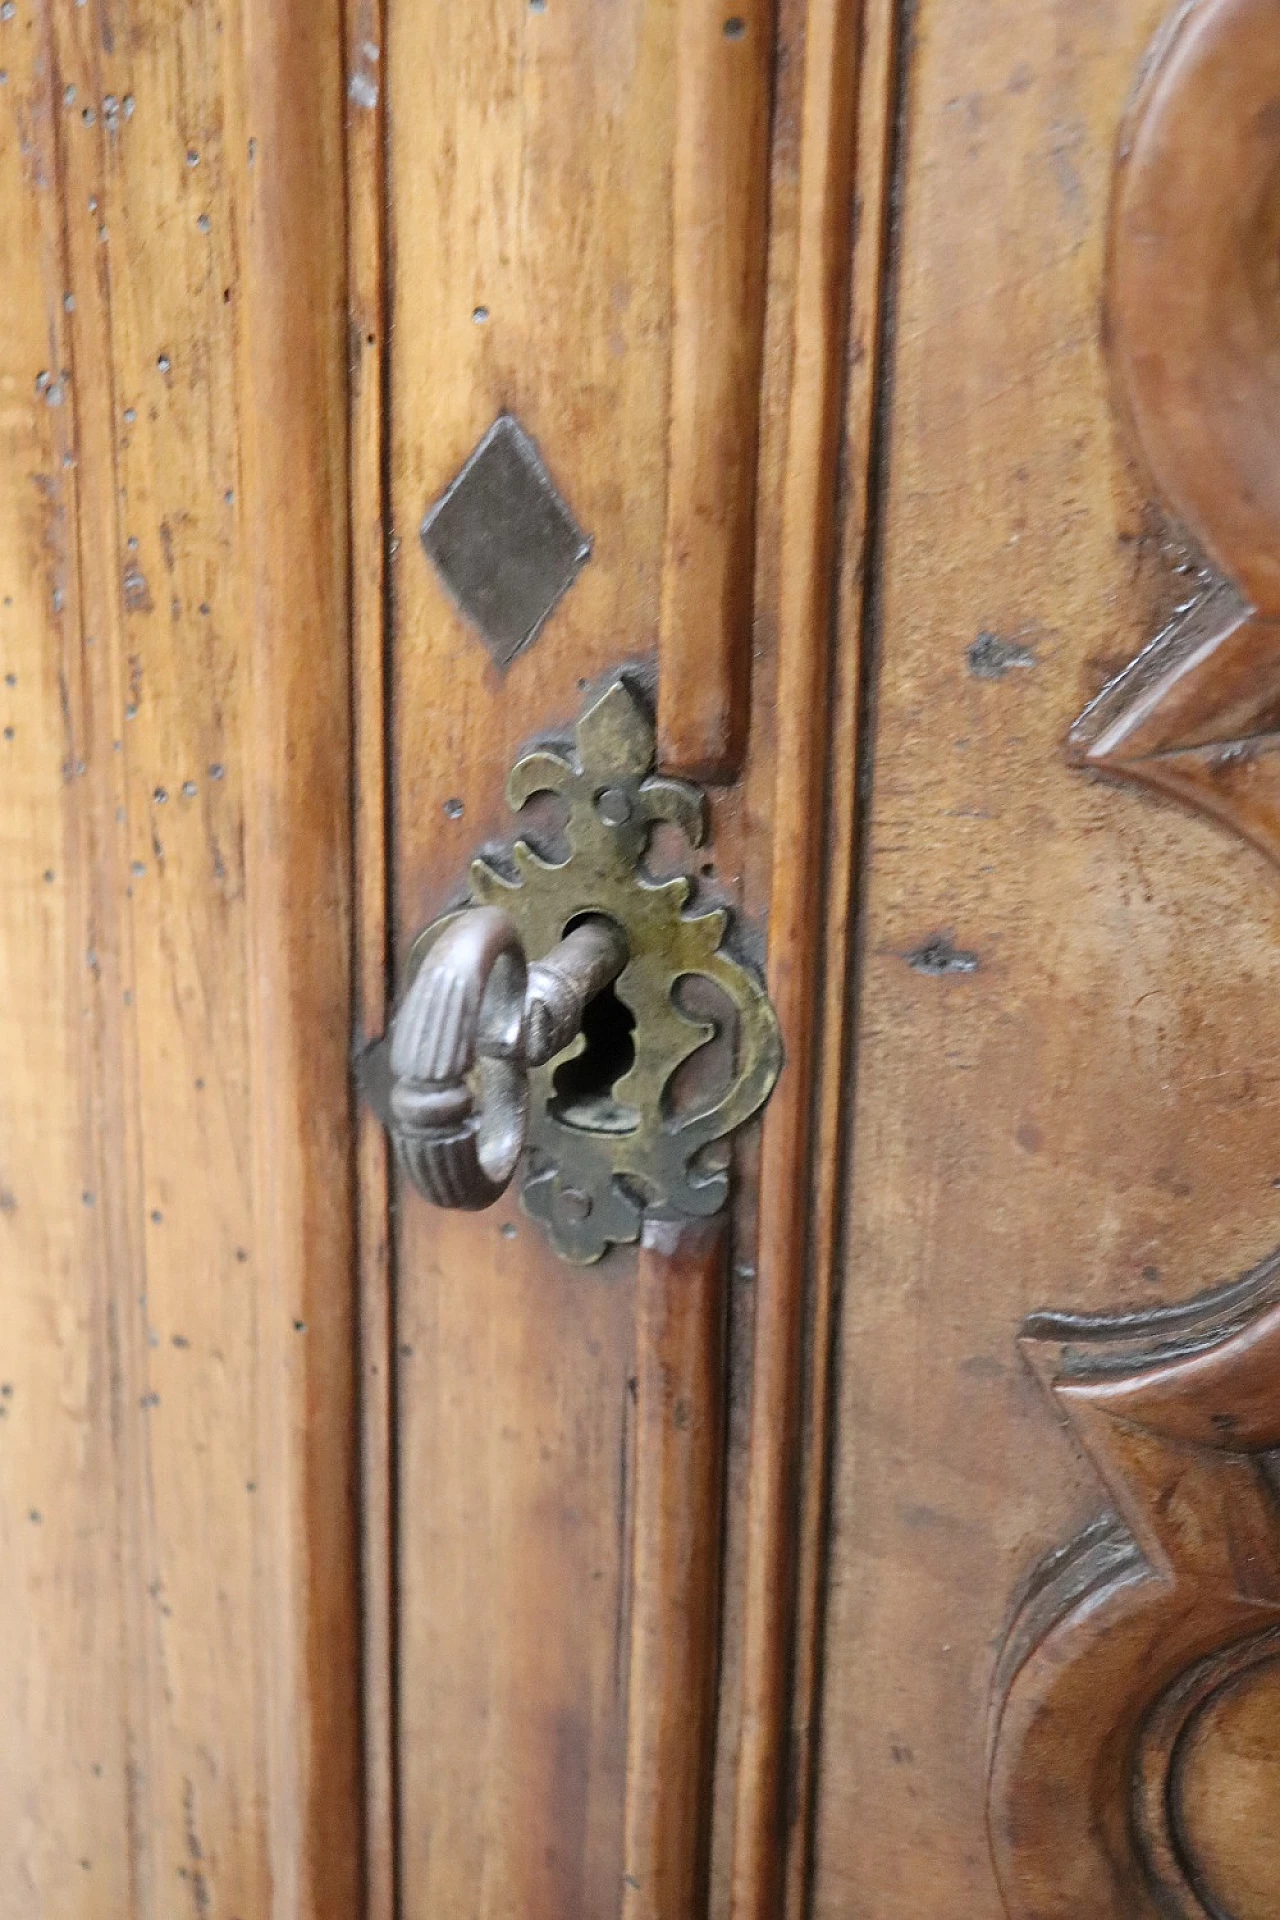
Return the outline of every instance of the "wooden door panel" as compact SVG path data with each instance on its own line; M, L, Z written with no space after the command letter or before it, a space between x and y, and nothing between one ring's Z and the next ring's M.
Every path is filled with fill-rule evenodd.
M85 1068L88 928L87 878L69 887L66 876L81 867L82 830L67 769L62 619L53 609L50 562L60 577L67 568L72 531L48 507L67 447L66 414L44 396L65 355L48 352L64 338L60 229L50 195L32 190L14 113L5 117L0 200L6 262L35 296L16 304L4 333L3 592L3 831L0 835L0 1024L5 1086L0 1133L0 1228L4 1285L3 1446L0 1450L6 1567L5 1655L0 1686L5 1723L26 1730L25 1741L4 1740L2 1786L14 1873L4 1901L9 1914L86 1910L84 1860L97 1864L100 1910L126 1907L128 1860L115 1841L126 1817L126 1664L120 1590L114 1576L119 1522L115 1484L92 1470L111 1444L107 1304L91 1281L98 1238L97 1178ZM45 48L30 34L6 53L7 85L47 132L52 113ZM85 1592L102 1596L91 1617L80 1603ZM79 1721L75 1754L64 1729Z
M663 532L667 315L671 243L665 167L670 151L669 14L625 7L607 22L587 12L392 6L387 10L388 240L392 260L389 436L393 641L392 938L396 954L464 888L473 852L509 834L505 774L536 725L577 718L582 686L648 647L657 622ZM398 1218L396 1334L400 1858L406 1911L588 1912L617 1900L622 1844L628 1670L627 1535L632 1520L634 1315L631 1274L607 1283L564 1265L511 1199L479 1219L430 1212L412 1195ZM501 678L478 634L452 607L418 540L419 522L502 411L521 421L593 551L542 634Z
M772 140L761 109L773 53L770 10L630 5L444 11L392 3L349 51L355 199L380 193L379 142L357 123L386 116L385 215L355 229L354 275L365 291L357 403L383 383L386 481L370 456L355 498L391 529L387 717L364 707L362 786L386 753L388 888L384 893L376 804L364 820L360 923L384 916L397 977L418 929L465 894L471 855L513 835L504 779L519 749L540 736L568 738L587 698L625 665L656 698L660 768L711 779L711 837L692 867L703 897L730 905L747 954L766 965L789 1059L765 1123L758 1225L755 1141L739 1147L731 1244L724 1270L691 1238L610 1252L599 1268L566 1268L512 1195L480 1218L430 1214L411 1192L397 1196L390 1263L375 1251L386 1173L372 1144L364 1181L367 1323L395 1354L382 1446L394 1466L395 1587L372 1604L396 1625L380 1765L398 1788L399 1897L407 1913L654 1913L714 1906L765 1914L780 1896L793 1582L790 1487L801 1442L801 1332L819 908L828 860L843 886L848 812L824 835L834 474L840 439L856 41L848 6L782 9ZM519 420L591 551L535 637L505 664L445 591L417 534L421 523L501 414ZM722 1338L731 1358L693 1450L660 1393L667 1377L702 1379ZM689 1688L718 1713L716 1786L707 1781L709 1727L684 1698ZM357 587L357 623L377 632L377 567ZM374 1038L385 1011L374 984L365 1029ZM806 1593L816 1581L817 1530L807 1540ZM753 1343L758 1360L754 1411L744 1395ZM844 673L836 711L848 713L855 679ZM391 1473L370 1504L390 1513ZM394 1327L380 1304L393 1274ZM683 1539L711 1559L687 1564Z
M1275 765L1276 0L990 0L746 0L739 10L688 0L17 1L0 8L0 226L12 297L0 355L0 1655L0 1917L196 1914L219 1920L551 1920L1049 1919L1275 1914L1277 1580L1273 1139L1280 1086L1271 985ZM507 773L525 749L560 742L623 674L661 771L706 788L706 842L662 819L645 859L730 915L730 952L768 985L785 1056L769 1105L731 1146L731 1205L708 1222L649 1214L595 1265L567 1264L515 1186L487 1213L428 1209L354 1095L410 977L414 937L468 895L472 857L559 832L554 800L508 805Z
M0 1271L3 1277L3 1813L0 1913L11 1915L350 1914L360 1879L347 1051L347 724L340 205L337 15L269 7L5 8L0 153L8 294L4 343L0 974Z
M1237 1667L1196 1667L1201 1655L1267 1629L1276 1515L1262 1460L1275 1436L1247 1423L1249 1365L1272 1377L1266 1353L1277 1064L1266 1011L1272 884L1258 857L1191 812L1091 781L1079 761L1159 785L1230 819L1231 743L1266 729L1268 650L1261 640L1199 697L1185 678L1161 741L1134 706L1133 676L1072 746L1072 723L1182 607L1205 598L1214 581L1135 455L1104 357L1103 311L1113 166L1132 91L1163 14L1157 6L970 10L924 4L901 43L901 108L882 500L861 937L814 1911L944 1916L1234 1911L1256 1897L1255 1846L1231 1823L1229 1760L1203 1736L1193 1806L1216 1811L1210 1881L1176 1857L1189 1828L1167 1813L1178 1736ZM1162 296L1149 278L1158 226L1149 204L1130 241L1145 297L1130 309L1147 410L1214 502L1231 498L1231 467L1173 392L1177 301L1226 284L1256 208L1245 196L1233 226L1225 184L1221 225L1200 228ZM1065 1444L1016 1344L1024 1319L1049 1306L1066 1316L1029 1320L1025 1349L1093 1459ZM1184 359L1186 390L1209 397L1260 373L1242 352L1229 379ZM1224 760L1203 798L1172 762L1182 747ZM1264 840L1266 742L1238 822ZM1173 1306L1254 1268L1242 1290L1188 1318ZM1222 1435L1218 1452L1191 1432L1205 1392ZM1170 151L1207 187L1213 167L1183 138ZM1267 19L1239 81L1264 87ZM1172 1412L1139 1412L1166 1368ZM1085 1426L1094 1399L1126 1422L1115 1429ZM1209 505L1195 529L1217 545Z

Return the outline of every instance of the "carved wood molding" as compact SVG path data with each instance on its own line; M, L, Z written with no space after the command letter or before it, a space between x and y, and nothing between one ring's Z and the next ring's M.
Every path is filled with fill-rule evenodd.
M1107 334L1117 402L1157 490L1225 577L1106 689L1072 731L1073 750L1084 763L1155 787L1232 826L1274 860L1280 860L1280 327L1280 0L1193 0L1177 9L1156 43L1122 134L1117 165L1107 289Z
M1275 1453L1280 1444L1280 1254L1249 1278L1194 1302L1141 1315L1034 1317L1023 1334L1024 1353L1103 1479L1116 1509L1043 1565L1028 1584L1005 1644L997 1679L997 1719L989 1788L991 1836L997 1871L1009 1912L1037 1920L1205 1920L1223 1909L1201 1895L1181 1830L1173 1767L1180 1740L1208 1696L1250 1664L1273 1656L1280 1623L1280 1500Z
M1275 1663L1280 1631L1280 1253L1243 1281L1185 1305L1139 1315L1034 1317L1023 1330L1023 1351L1105 1483L1115 1508L1035 1573L1016 1611L998 1667L987 1801L993 1856L1007 1911L1018 1920L1225 1920L1239 1910L1196 1853L1181 1802L1182 1757L1212 1700ZM1119 143L1105 313L1117 404L1157 490L1222 575L1106 689L1071 731L1076 762L1154 787L1228 825L1280 864L1280 0L1192 0L1176 8L1151 51Z

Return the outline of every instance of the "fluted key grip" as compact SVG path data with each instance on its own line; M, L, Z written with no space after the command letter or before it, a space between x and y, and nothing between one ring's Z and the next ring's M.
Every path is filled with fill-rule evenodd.
M625 937L611 920L594 915L577 924L542 961L530 968L515 923L499 908L480 907L458 914L430 945L392 1025L390 1125L400 1163L415 1186L433 1205L479 1211L497 1200L510 1182L527 1140L529 1108L527 1067L542 1065L564 1049L579 1031L586 1006L625 966L629 953Z
M525 1144L528 1121L528 1085L523 1055L527 963L520 937L511 919L499 909L482 907L458 915L429 949L393 1024L390 1056L392 1133L399 1161L412 1182L436 1206L477 1211L494 1203L508 1187Z

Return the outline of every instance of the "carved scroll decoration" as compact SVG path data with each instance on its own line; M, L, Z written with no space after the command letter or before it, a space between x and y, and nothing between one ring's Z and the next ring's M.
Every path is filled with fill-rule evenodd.
M1272 860L1280 861L1280 8L1276 0L1198 0L1179 8L1156 50L1121 140L1113 207L1106 326L1118 403L1159 493L1220 569L1225 579L1154 642L1093 704L1072 731L1072 746L1084 764L1153 786L1235 828Z
M1280 1253L1244 1281L1182 1306L1140 1315L1034 1317L1023 1332L1024 1353L1104 1481L1115 1509L1037 1571L1018 1608L997 1671L988 1800L992 1853L1008 1913L1020 1920L1234 1920L1230 1894L1208 1882L1181 1820L1179 1753L1204 1706L1224 1687L1274 1664L1280 1639ZM1223 575L1082 714L1070 737L1077 762L1171 795L1231 827L1280 865L1280 0L1192 0L1176 9L1152 50L1119 145L1108 270L1107 331L1117 402L1157 491Z
M1199 1891L1196 1867L1183 1842L1173 1764L1179 1741L1202 1703L1228 1678L1275 1656L1280 1606L1280 1255L1247 1280L1190 1304L1138 1316L1036 1316L1023 1334L1023 1351L1107 1485L1119 1517L1102 1519L1038 1571L1015 1614L996 1679L1000 1705L989 1790L992 1848L1008 1911L1031 1920L1210 1920L1224 1911Z

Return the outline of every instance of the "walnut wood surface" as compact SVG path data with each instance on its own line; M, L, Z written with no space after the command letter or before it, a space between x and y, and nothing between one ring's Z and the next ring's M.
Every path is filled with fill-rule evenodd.
M1028 1357L1090 1455L1122 1520L1108 1528L1097 1523L1033 1576L1004 1648L991 1784L992 1843L1009 1914L1073 1920L1081 1914L1140 1920L1173 1913L1191 1920L1236 1911L1208 1897L1182 1806L1183 1741L1219 1689L1254 1675L1274 1651L1280 1619L1280 1506L1267 1458L1280 1441L1275 1389L1280 1333L1273 1259L1256 1279L1197 1306L1109 1320L1033 1320L1025 1341Z
M400 962L417 930L464 888L471 853L509 830L504 781L519 748L540 728L573 724L586 682L652 647L657 630L663 529L671 227L669 173L674 121L669 15L663 9L469 8L389 0L381 71L388 113L387 245L392 270L387 400L391 610L393 948ZM558 1260L515 1196L475 1219L433 1212L409 1194L399 1208L396 1247L396 1568L400 1899L406 1920L438 1913L588 1915L620 1901L629 1659L627 1575L635 1442L633 1256L616 1255L590 1278ZM540 637L500 678L483 645L441 590L416 535L423 514L504 407L521 419L594 550Z
M709 1809L715 1721L721 1543L728 1232L724 1219L704 1223L655 1223L647 1229L636 1280L635 1481L630 1583L629 1701L621 1911L626 1920L657 1920L705 1912L709 1861Z
M473 849L510 831L502 784L517 749L540 730L570 727L593 680L626 659L652 661L662 604L675 225L677 19L664 9L531 9L515 17L391 3L382 71L389 111L388 234L394 317L388 387L394 735L391 818L397 957L423 922L458 893ZM397 1242L397 1580L401 1898L406 1912L599 1913L620 1897L629 1743L656 1703L628 1698L630 1548L635 1487L635 1257L616 1252L591 1276L565 1270L512 1203L479 1220L430 1216L411 1199L400 1212ZM797 763L820 800L831 712L824 698L833 565L828 510L839 444L848 193L850 14L789 4L782 12L764 363L759 408L761 501L752 680L760 696L739 788L718 797L701 879L742 911L745 940L757 942L775 881L781 931L770 964L792 977L783 1014L793 1082L771 1149L805 1186L804 1157L788 1134L807 1097L826 847L791 775ZM711 1842L711 1909L773 1897L785 1835L775 1756L788 1739L792 1576L778 1561L789 1522L774 1498L747 1535L745 1501L760 1506L776 1467L764 1451L749 1466L741 1421L728 1446L718 1786L699 1816L699 1847ZM502 407L524 423L592 545L592 557L535 642L501 676L437 583L413 534L422 515ZM805 1209L790 1192L776 1196L758 1351L766 1404L781 1417L782 1461L796 1458L803 1394L794 1310L804 1312ZM728 1389L747 1401L755 1292L754 1144L745 1141L734 1230ZM737 1759L743 1688L741 1617L746 1580L764 1597L765 1657L751 1682L751 1742ZM734 1778L764 1764L770 1835L757 1875L745 1825L734 1840ZM773 822L811 850L793 873L772 839ZM783 497L799 539L784 562ZM778 764L776 718L785 710L785 763Z
M1265 1664L1280 1606L1280 1513L1265 1458L1280 1436L1268 1430L1280 1353L1269 1269L1243 1300L1239 1288L1200 1309L1171 1309L1142 1321L1031 1323L1029 1355L1088 1449L1127 1526L1091 1530L1035 1580L1005 1644L990 1794L993 1851L1011 1915L1235 1915L1242 1909L1223 1890L1243 1878L1248 1908L1253 1849L1239 1846L1229 1807L1208 1820L1201 1723L1208 1703ZM1172 794L1236 829L1274 860L1280 855L1275 733L1280 598L1271 555L1280 507L1266 492L1264 444L1273 377L1269 344L1280 314L1266 251L1276 179L1277 7L1205 0L1174 12L1157 43L1120 142L1108 282L1109 336L1118 400L1164 494L1256 607L1211 586L1089 708L1072 735L1080 761ZM1185 1817L1187 1744L1200 1746L1199 1821Z
M1117 1666L1068 1712L1065 1693L1044 1695L1039 1770L1007 1762L1031 1810L1002 1858L1039 1858L1043 1875L1007 1873L1005 1908L986 1836L986 1697L1012 1596L1036 1562L1095 1523L1108 1500L1082 1453L1065 1442L1013 1347L1024 1314L1053 1300L1086 1314L1186 1301L1212 1276L1250 1269L1273 1243L1277 1055L1268 986L1275 900L1256 854L1201 817L1084 779L1063 744L1072 721L1202 587L1184 544L1162 522L1153 483L1116 432L1100 321L1116 140L1161 7L961 6L921 0L903 37L872 605L875 654L868 689L860 923L812 1913L992 1920L1003 1914L1145 1912L1091 1877L1101 1833L1122 1836L1131 1802L1124 1756L1109 1749L1069 1837L1058 1817L1106 1710L1131 1701L1141 1661ZM1217 1900L1245 1899L1265 1845L1241 1840L1227 1772L1227 1736L1206 1740L1195 1818L1212 1806ZM1262 640L1218 686L1238 740L1266 718ZM1264 1568L1275 1543L1260 1489L1247 1551ZM1189 1611L1216 1606L1215 1578L1191 1572L1183 1589ZM1085 1543L1124 1590L1108 1532ZM1232 1632L1229 1601L1200 1651ZM1216 132L1186 165L1209 173ZM1265 1627L1268 1607L1248 1599L1238 1615Z
M1047 1549L1096 1509L1084 1463L1035 1455L1044 1417L1010 1360L1013 1331L1057 1273L1064 1297L1100 1307L1118 1282L1175 1299L1210 1269L1256 1258L1257 1180L1242 1157L1273 1115L1274 1072L1229 1101L1198 1065L1211 1023L1218 1057L1262 998L1256 900L1239 859L1145 814L1118 823L1069 767L1061 743L1069 720L1158 625L1173 595L1143 485L1114 443L1098 329L1109 158L1137 57L1155 24L1154 6L1082 21L1077 7L999 12L977 30L925 4L899 41L890 13L784 6L780 14L762 391L752 721L741 789L718 802L713 865L750 916L768 904L771 971L792 1060L765 1124L758 1240L744 1183L729 1314L730 1417L716 1778L708 1814L711 1911L994 1915L1001 1909L985 1839L984 1699L1005 1602L1036 1544ZM650 16L603 117L600 90L619 76L588 16L391 20L389 231L397 326L389 379L397 716L392 825L401 951L419 921L447 902L472 846L502 832L501 777L518 743L565 727L588 683L620 657L617 633L652 633L662 591L665 494L651 485L671 343L655 289L676 273L663 153L679 158L671 22ZM616 1899L662 1687L619 1687L637 1494L625 1382L636 1376L634 1265L621 1254L577 1292L513 1212L496 1223L428 1220L406 1208L399 1234L402 1896L410 1913L470 1901L483 1911L591 1912ZM497 675L409 537L424 509L501 407L533 432L594 556L530 652ZM852 1186L840 1197L840 1096L860 623L870 613L880 665L864 720L873 783L863 865ZM1207 1013L1198 994L1170 1033L1158 1005L1168 919L1198 888L1235 889L1227 948L1237 969ZM834 1532L823 1559L827 1337L837 1278L826 1249L842 1212L845 1231ZM1224 965L1220 906L1182 906L1185 986ZM593 358L600 309L652 301L605 383ZM1227 1136L1216 1193L1182 1168L1197 1126ZM841 360L850 261L842 195L859 163L853 347ZM807 1740L822 1726L812 1874L808 1870ZM842 554L827 520L846 401ZM448 121L447 166L431 172L424 129ZM653 1822L686 1863L705 1832ZM993 212L955 237L956 190ZM837 749L824 766L829 687L838 691ZM628 172L626 217L606 219L618 168ZM838 644L820 644L837 565ZM470 293L426 261L465 259ZM854 130L855 52L864 50L861 128ZM861 575L869 497L880 541Z
M340 58L336 8L287 4L100 6L22 6L0 20L0 209L7 277L0 468L3 593L0 770L0 1259L5 1327L0 1461L5 1570L0 1610L0 1811L6 1836L0 1913L18 1916L351 1915L360 1881L348 1086L348 785Z
M348 244L352 748L354 769L353 880L355 904L353 991L354 1043L359 1049L384 1031L388 1015L389 919L387 844L388 711L386 677L387 545L386 452L389 427L385 404L387 298L385 157L384 8L381 0L364 0L345 9L345 171L357 188L348 194ZM364 1920L394 1920L396 1892L394 1525L394 1317L391 1289L388 1139L376 1114L364 1104L355 1116L360 1447L362 1698L366 1875Z
M847 1126L849 984L854 957L855 849L859 814L857 733L862 692L868 512L879 479L874 469L874 428L886 318L882 298L893 141L898 44L893 0L875 0L861 9L859 33L853 167L856 218L845 348L845 412L841 458L843 513L837 532L838 580L832 615L837 637L831 669L832 739L828 779L820 1007L809 1242L808 1360L802 1374L800 1421L801 1454L790 1736L794 1761L789 1796L783 1903L787 1916L807 1912L811 1891L814 1790L823 1681L822 1646L827 1574L826 1543L834 1372L832 1357L841 1264L840 1236Z
M1275 855L1274 220L1279 24L1274 0L1198 0L1145 64L1161 1L784 0L716 13L686 0L370 0L68 6L19 0L0 30L0 227L12 289L0 384L0 1259L11 1332L0 1372L0 1712L1 1916L637 1920L952 1920L1273 1914L1276 1624L1274 1210L1280 1050L1273 1009L1274 900L1253 848ZM571 726L593 686L627 660L656 698L668 763L717 777L710 843L697 853L659 834L654 866L690 868L771 980L788 1062L764 1124L736 1143L733 1215L573 1271L515 1204L464 1219L391 1191L382 1136L349 1108L346 1053L380 1031L412 936L462 892L471 853L510 832L502 783L520 746ZM535 642L503 674L439 585L416 534L424 513L501 410L520 417L593 549ZM1208 1276L1250 1270L1245 1288L1185 1310ZM1205 573L1156 502L1179 513L1224 579Z
M730 1907L734 1920L767 1920L783 1901L792 1809L787 1804L788 1764L802 1777L808 1754L792 1748L790 1684L797 1610L797 1477L802 1445L812 1155L833 1159L838 1144L829 1132L815 1136L816 1048L828 1014L827 1042L840 1053L839 1015L819 997L819 956L826 887L828 743L824 721L836 691L827 634L832 612L835 488L840 441L849 281L848 241L857 47L854 9L837 1L808 8L800 112L795 288L789 318L792 373L781 495L777 617L776 752L782 774L772 821L768 982L787 1042L788 1061L764 1119L751 1394L750 1461L746 1492L741 1704ZM820 1276L830 1247L817 1239L810 1256Z
M677 0L672 70L676 98L671 194L672 233L669 413L659 661L658 721L661 759L674 772L725 780L736 775L745 749L750 685L757 452L764 320L770 103L776 0L747 0L735 11L700 0Z
M1272 859L1280 859L1280 767L1276 740L1280 695L1280 575L1275 556L1280 500L1274 481L1273 449L1280 416L1275 347L1280 328L1274 261L1280 218L1280 115L1280 9L1266 0L1201 0L1170 15L1123 129L1114 202L1107 297L1108 337L1119 405L1161 495L1243 596L1243 605L1222 594L1175 623L1140 662L1103 694L1076 731L1085 763L1145 782L1236 827Z
M1203 1896L1240 1920L1266 1920L1274 1910L1280 1870L1274 1814L1280 1785L1276 1730L1280 1720L1280 1665L1273 1645L1270 1655L1240 1663L1242 1671L1230 1674L1202 1705L1182 1735L1174 1780L1180 1829Z
M1112 228L1107 305L1109 341L1120 400L1160 494L1267 618L1280 614L1280 566L1275 539L1280 500L1273 450L1280 427L1280 376L1275 353L1280 324L1275 261L1280 209L1275 173L1280 153L1280 9L1273 0L1193 0L1169 9L1122 131Z

